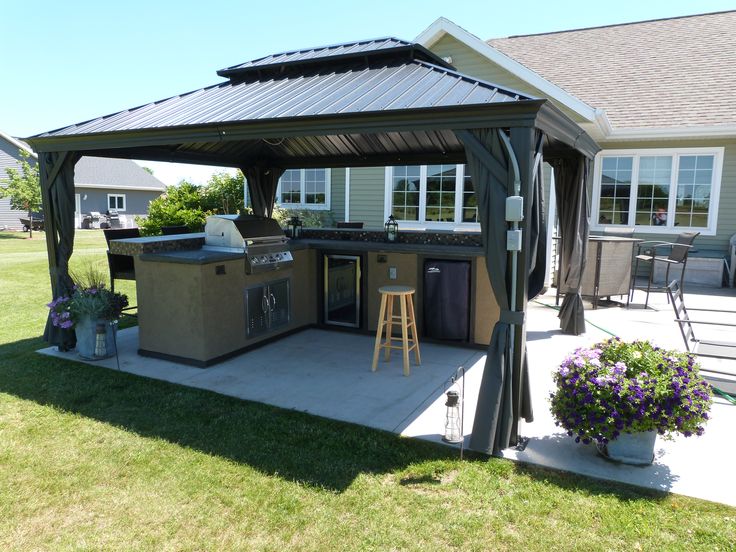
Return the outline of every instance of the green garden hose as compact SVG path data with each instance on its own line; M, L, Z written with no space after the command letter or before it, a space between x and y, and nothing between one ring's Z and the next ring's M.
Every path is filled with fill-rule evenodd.
M736 406L736 397L712 385L711 386L714 393L722 397L730 403ZM591 322L586 318L585 321L592 326L609 335L616 338L616 334L606 329ZM531 300L535 303L552 309L557 311L561 308L556 306L547 304L537 300Z

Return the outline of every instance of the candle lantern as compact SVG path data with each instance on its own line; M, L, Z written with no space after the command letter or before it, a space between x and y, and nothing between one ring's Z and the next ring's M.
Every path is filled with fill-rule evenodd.
M289 221L288 225L291 231L291 238L297 239L301 237L303 224L301 220L299 219L298 215L293 215Z
M398 224L396 220L391 214L385 224L385 232L387 241L392 242L396 241L398 234Z
M447 408L444 435L442 439L446 442L456 444L463 442L463 436L461 431L460 396L457 391L452 389L446 393L447 399L445 405Z
M106 325L103 323L97 323L96 326L95 337L95 341L94 356L101 358L107 356L106 339Z

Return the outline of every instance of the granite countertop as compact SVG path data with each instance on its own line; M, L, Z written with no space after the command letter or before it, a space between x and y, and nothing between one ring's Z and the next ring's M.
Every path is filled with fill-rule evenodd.
M337 250L349 252L362 252L366 251L427 254L460 256L484 256L484 249L480 246L442 245L414 243L401 243L322 239L308 239L298 239L289 241L292 250L306 249Z
M289 246L291 250L313 249L348 252L390 252L445 256L483 256L484 252L479 233L475 232L419 231L401 231L396 242L386 242L384 232L373 230L349 229L306 229L302 238L290 240ZM192 264L206 264L244 258L243 254L203 249L205 233L191 233L175 235L129 238L110 241L110 253L120 255L140 256L141 261L153 261Z
M164 262L184 264L206 264L243 259L246 257L243 253L233 253L200 249L193 250L173 251L165 251L153 253L145 253L140 255L140 260L144 262Z

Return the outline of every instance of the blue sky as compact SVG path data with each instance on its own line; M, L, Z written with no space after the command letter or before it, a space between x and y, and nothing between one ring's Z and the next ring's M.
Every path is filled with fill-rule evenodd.
M735 0L647 0L607 2L564 0L499 1L495 0L448 0L339 2L331 0L318 2L221 0L178 1L134 0L114 1L0 0L1 35L5 51L0 61L0 130L10 135L23 137L216 83L215 70L275 52L383 36L412 39L439 17L446 17L481 38L545 32L723 10L736 8Z

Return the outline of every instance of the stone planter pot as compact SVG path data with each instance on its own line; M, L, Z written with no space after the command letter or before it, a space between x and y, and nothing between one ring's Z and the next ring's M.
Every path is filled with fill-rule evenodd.
M610 460L633 465L648 465L652 463L654 458L654 447L657 434L654 430L649 432L623 433L616 439L610 441L605 445L597 444L597 450L601 455Z
M76 323L75 328L77 343L76 347L78 354L82 359L89 360L99 360L112 357L116 354L116 337L117 321L96 320L91 318L85 318Z

